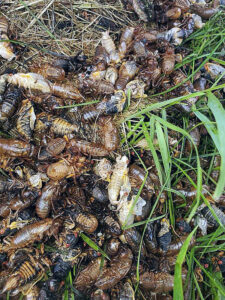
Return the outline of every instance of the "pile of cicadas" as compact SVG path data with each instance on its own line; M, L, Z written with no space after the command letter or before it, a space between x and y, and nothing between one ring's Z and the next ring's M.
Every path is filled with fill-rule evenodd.
M104 32L92 60L88 62L86 56L80 53L74 57L64 57L45 64L31 65L26 73L8 72L0 76L0 124L2 136L0 140L0 195L0 286L1 298L9 292L12 297L23 294L26 299L61 299L69 283L64 281L71 270L74 276L69 287L78 299L138 299L147 294L146 299L171 299L174 282L174 267L178 253L192 229L198 224L203 235L219 226L208 206L200 206L193 221L189 223L180 217L173 227L162 209L167 201L167 194L160 191L162 187L154 161L147 150L141 154L149 174L133 153L130 157L120 149L120 132L114 117L123 112L128 103L141 101L152 91L162 91L185 82L169 96L182 96L207 88L207 80L199 75L194 85L186 79L186 75L179 69L175 70L175 62L181 62L185 53L178 45L195 30L204 27L203 19L213 16L219 9L223 1L214 1L210 4L200 1L177 0L173 1L132 1L128 2L142 21L155 20L157 28L149 30L127 27L122 31L119 41L115 43L108 31ZM177 186L174 202L183 207L183 217L198 192L182 180ZM17 58L8 36L8 23L5 17L0 17L0 56L10 61ZM225 68L217 64L207 63L205 69L212 79L222 75L224 80ZM196 127L193 119L188 130L197 148L205 128ZM185 113L190 113L192 106L199 98L193 97L176 105ZM219 174L220 157L216 155L211 176L217 182ZM215 267L225 271L223 254L211 258ZM225 213L214 203L213 209L221 223L225 226ZM169 134L169 143L171 147L178 141L171 130ZM186 140L185 152L190 153L194 146ZM207 198L211 190L203 184L202 192ZM144 138L137 145L144 150L148 142ZM184 263L182 274L183 283L187 277L187 270ZM145 223L154 205L156 209L149 222ZM196 279L203 280L202 272L196 269ZM193 236L189 244L190 249L196 244ZM225 200L221 197L218 202L223 205ZM202 261L204 267L209 263ZM136 297L134 290L138 286Z

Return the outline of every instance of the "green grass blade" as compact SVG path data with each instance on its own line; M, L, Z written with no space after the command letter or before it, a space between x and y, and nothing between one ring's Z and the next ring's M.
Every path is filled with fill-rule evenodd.
M220 34L220 41L217 42L211 51L206 57L204 61L196 68L198 69L193 70L192 74L188 76L185 80L178 84L179 85L174 86L166 91L164 91L160 93L157 94L158 96L169 92L184 84L184 83L193 78L194 78L194 76L210 59L214 54L219 47L223 44L225 39L224 35L221 35L221 32ZM202 48L202 52L203 51L205 47L204 48L205 39L202 40L202 45L201 43L200 48ZM224 28L223 31L224 33Z
M200 200L200 196L202 188L202 172L198 150L191 136L183 129L157 116L155 116L156 121L158 121L163 125L171 129L179 132L190 139L194 147L196 153L197 159L197 189L196 204L192 209L192 211L191 211L187 221L190 222L191 218L192 219L196 212L198 208Z
M200 191L199 198L201 195L201 197L206 205L209 209L216 220L220 226L224 229L225 229L225 228L215 213L209 202L206 197L202 193L200 189ZM191 178L181 166L179 166L175 161L173 162L177 167L177 168L181 170L183 173L188 179L191 184L197 189L197 186ZM199 199L196 199L196 202L191 210L191 212L187 220L189 222L194 215L192 215L193 212L195 207L197 207L198 209L199 203ZM177 159L175 160L179 161L181 160Z
M161 102L154 103L147 106L147 107L140 111L131 115L124 120L127 121L136 117L140 117L142 115L147 113L151 111L157 110L161 108L165 107L169 105L173 105L182 101L186 99L194 97L194 95L197 96L202 96L206 93L202 92L198 92L191 94L179 97L178 97ZM225 88L225 85L224 86Z
M19 300L23 300L24 295L22 294L21 293Z
M9 135L5 133L0 131L0 136L3 136L5 138L10 138L10 135Z
M210 280L211 282L211 286L214 285L220 292L224 297L225 295L225 288L223 284L217 279L213 273L211 273L204 268L198 261L195 257L194 259L196 263L200 268L206 275Z
M222 105L217 97L210 92L207 92L208 100L208 106L209 108L212 112L215 118L216 122L216 126L205 116L199 112L195 112L196 116L203 122L205 126L216 146L220 154L221 158L220 174L218 182L213 196L216 202L222 194L224 190L225 184L225 149L224 145L225 137L225 111Z
M84 242L86 242L90 247L99 252L106 258L109 260L110 260L110 259L106 253L95 243L87 236L83 233L80 233L80 235Z
M122 144L129 138L133 135L136 136L136 131L139 127L140 129L140 127L143 122L144 118L141 118L140 121L131 128L130 128L128 133L126 134L126 138L123 138L120 143Z
M193 274L194 281L198 292L201 300L205 300L203 296L198 282L195 275Z
M164 167L166 175L166 177L170 176L170 166L171 160L169 152L165 138L165 136L163 132L162 128L159 122L156 122L156 131L158 139L159 146L161 154Z
M141 249L144 237L145 232L147 228L147 224L153 220L151 218L155 210L156 206L157 206L161 195L167 184L167 181L166 181L159 192L159 193L148 217L145 224L144 229L142 233L141 241L140 242L138 255L137 259L136 270L136 278L137 282L135 290L135 294L136 292L138 287L139 281L139 271L141 255Z
M73 268L73 275L75 278L76 270L76 265L74 265Z
M221 157L220 175L219 178L214 195L213 195L215 200L219 199L219 198L222 194L224 190L225 184L225 149L224 145L225 137L225 111L222 105L218 99L210 92L207 93L208 99L208 105L212 112L215 118L217 125L218 134L219 138L219 142L220 148L218 149L220 153Z
M153 143L153 141L152 141L148 131L146 127L144 121L142 125L143 131L143 132L148 143L150 151L151 151L153 157L157 170L159 178L161 185L163 182L163 173L162 168L160 163L155 149Z
M154 140L155 130L155 120L154 115L149 116L150 118L150 135L152 142Z
M158 110L162 108L168 107L181 102L181 101L186 100L190 98L204 96L206 92L218 90L225 88L225 84L221 84L214 87L211 87L203 91L193 93L183 96L178 97L164 101L156 103L151 104L149 105L145 108L131 115L124 120L121 120L121 122L127 121L136 117L139 117L151 111ZM156 94L151 97L155 97L159 95L160 94ZM168 89L167 93L169 91Z
M72 276L72 272L70 271L66 279L67 286L70 287L72 286L73 282ZM67 297L71 296L70 297L71 300L75 300L74 293L70 291L70 296L69 293L69 289L67 289Z
M51 33L47 27L47 26L44 25L31 10L24 1L20 0L19 1L27 10L36 20L39 24L48 34L52 39L56 39L54 35Z
M182 247L177 257L176 263L175 266L174 283L173 298L175 300L183 300L183 294L182 275L182 265L185 259L185 256L188 249L188 247L192 237L196 231L197 229L197 227L195 227L193 231L189 234Z
M164 214L162 215L161 215L158 217L152 218L150 221L146 220L134 223L125 227L124 230L127 229L134 227L140 226L144 224L153 222L157 220L159 220L165 217L166 215Z
M208 132L212 138L218 150L220 146L219 143L219 138L217 132L216 125L215 127L215 122L210 121L208 117L205 116L205 115L198 111L195 111L195 115L200 119L206 128Z

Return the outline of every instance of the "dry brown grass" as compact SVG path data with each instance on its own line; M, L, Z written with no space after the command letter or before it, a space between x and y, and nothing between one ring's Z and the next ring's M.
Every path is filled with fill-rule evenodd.
M83 51L89 58L92 57L94 50L99 43L102 31L106 30L109 28L116 38L121 28L127 25L138 25L138 19L132 11L125 11L123 2L119 0L114 1L97 1L55 0L15 0L7 1L0 2L1 13L9 20L10 26L10 38L22 44L14 44L19 54L19 58L14 64L1 60L0 65L2 74L6 68L26 69L29 61L40 61L40 55L42 61L53 59L50 51L68 56L74 55L79 51Z
M150 25L141 23L137 16L129 5L127 0L42 0L6 0L0 3L1 13L8 19L10 26L9 37L14 43L15 52L19 55L13 63L0 58L0 74L4 74L7 69L11 71L14 69L18 72L28 72L30 69L30 65L34 65L37 63L50 61L57 58L51 53L68 56L74 56L81 50L88 58L91 62L96 47L100 42L101 32L110 29L110 34L117 44L122 29L127 26L140 26L145 27ZM126 129L121 124L126 117L149 104L149 99L141 98L136 101L132 101L132 105L124 112L116 115L114 119L123 136ZM86 96L86 101L97 100ZM130 7L130 11L125 9Z

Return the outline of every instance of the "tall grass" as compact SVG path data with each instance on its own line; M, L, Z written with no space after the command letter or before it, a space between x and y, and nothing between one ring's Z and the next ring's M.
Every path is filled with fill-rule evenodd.
M183 206L175 206L173 202L173 195L180 194L176 190L176 185L184 176L197 191L197 195L185 217L188 222L193 221L199 206L203 202L208 206L218 223L218 229L213 233L197 239L197 245L191 251L187 250L191 237L197 233L197 226L188 237L178 255L175 270L174 299L182 299L184 288L181 278L182 266L185 261L188 269L188 281L191 286L190 299L205 299L205 292L214 299L222 299L225 295L225 288L219 271L215 278L213 269L205 270L200 263L200 259L208 254L215 253L225 249L224 227L215 214L208 200L202 193L202 183L214 183L215 187L212 197L216 202L224 191L225 183L225 149L224 145L225 139L225 112L221 100L214 93L218 95L225 86L220 77L205 90L180 97L168 99L169 91L176 90L179 85L165 91L152 95L149 100L150 104L143 109L131 114L121 121L124 127L130 129L122 139L122 145L126 142L132 151L138 154L137 143L144 138L147 142L148 150L153 158L161 186L160 194L164 191L168 194L168 199L164 209L164 214L170 219L171 225L175 225L176 212ZM220 12L215 16L200 30L191 35L183 46L191 48L190 54L181 63L176 65L176 68L184 68L190 70L185 82L189 80L194 81L195 74L201 70L206 62L211 61L225 65L225 63L221 58L225 43L224 13ZM197 103L191 110L199 120L196 126L204 125L209 134L197 149L185 125L190 122L190 116L174 117L171 113L173 106L193 97L199 97L199 103L203 102L203 107ZM137 262L137 281L139 278L139 271L141 247L148 222L152 222L152 217L160 200L158 196L146 221L132 225L137 226L145 224ZM221 157L220 173L219 182L214 182L210 175L212 168L213 158L219 153ZM180 137L174 148L168 146L168 130L178 132ZM199 267L202 271L205 279L203 285L199 283L194 270L195 266ZM190 139L193 145L193 150L187 158L185 151L185 139ZM201 158L212 158L209 170L203 169L201 165ZM174 157L173 150L178 144L181 145L179 157ZM196 181L189 176L190 169L196 174ZM148 174L148 170L139 156L140 164L146 169L146 177ZM154 142L155 137L157 138L157 146ZM138 290L138 284L135 289Z

